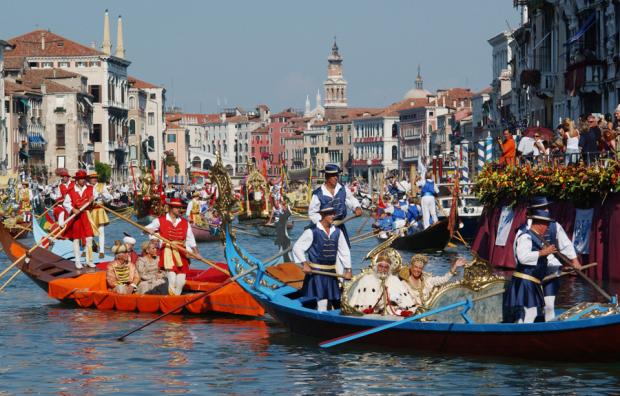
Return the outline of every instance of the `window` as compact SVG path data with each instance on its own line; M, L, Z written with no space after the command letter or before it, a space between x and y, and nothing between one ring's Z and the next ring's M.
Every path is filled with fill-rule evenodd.
M79 68L83 68L87 66L86 62L81 61L77 61L79 62L76 62L76 67Z
M176 134L170 133L171 134L167 134L167 143L176 143Z
M55 96L55 107L58 108L64 108L65 103L65 99L64 96L60 95L59 96Z
M116 139L116 124L112 122L109 122L108 125L108 143L113 143Z
M154 125L154 114L153 112L149 112L148 115L148 124L150 125Z
M154 152L155 150L155 140L153 136L149 136L148 139L148 151L150 152Z
M399 158L396 157L398 156L397 147L398 146L394 145L392 147L392 161L395 161Z
M65 156L57 156L57 168L64 168L65 166Z
M150 99L154 100L156 99L156 95L155 93L151 93L150 95Z
M129 159L132 160L136 160L137 158L137 149L135 145L131 145L129 148Z
M93 130L91 138L91 141L94 143L100 143L102 140L102 128L101 124L93 124Z
M44 68L53 68L53 62L43 62L42 61L41 66Z
M56 124L56 146L59 147L64 147L65 145L65 124Z
M99 85L90 85L88 89L90 94L93 96L93 102L96 103L101 103L101 86Z
M134 96L130 96L129 99L129 109L131 110L135 109L135 98Z
M133 119L131 119L129 123L129 134L131 135L135 135L135 120Z

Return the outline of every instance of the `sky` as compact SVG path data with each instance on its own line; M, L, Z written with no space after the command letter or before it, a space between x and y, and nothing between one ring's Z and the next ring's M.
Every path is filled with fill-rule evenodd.
M484 89L491 82L491 48L487 40L506 29L518 27L519 15L511 0L312 0L215 1L187 0L166 1L154 0L80 0L3 1L0 13L0 39L9 39L36 29L48 29L55 33L86 45L94 41L101 47L104 9L109 8L113 51L116 45L116 18L122 14L126 58L132 62L128 70L130 75L166 88L168 104L180 107L186 112L216 113L223 107L241 107L252 110L258 104L266 104L275 112L290 107L302 109L309 94L313 108L317 89L322 93L327 71L327 59L335 36L343 59L344 78L348 81L348 102L350 107L382 107L398 101L413 87L419 64L426 89L432 92L439 88L468 87L475 92Z

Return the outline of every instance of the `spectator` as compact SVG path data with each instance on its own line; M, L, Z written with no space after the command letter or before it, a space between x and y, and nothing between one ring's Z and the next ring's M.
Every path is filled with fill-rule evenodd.
M577 164L579 160L579 153L580 145L579 147L580 136L579 132L574 126L574 124L570 119L566 124L562 126L564 132L564 136L566 140L566 151L565 164Z
M598 121L594 114L590 114L587 118L587 123L589 128L586 133L582 134L579 139L579 146L584 157L586 162L589 164L598 159L598 143L601 137L601 131L598 125Z
M503 143L501 137L498 137L498 142L500 145L502 153L500 157L499 162L501 164L513 166L515 165L516 155L516 147L515 142L511 134L509 129L505 128L503 132L504 139Z

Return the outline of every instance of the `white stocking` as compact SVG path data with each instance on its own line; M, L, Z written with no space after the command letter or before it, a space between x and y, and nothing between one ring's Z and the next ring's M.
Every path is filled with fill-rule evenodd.
M552 321L555 317L555 311L554 307L555 301L555 296L546 296L544 297L545 305L544 309L545 317L545 321L547 322Z
M90 267L94 267L93 260L93 255L92 242L93 238L91 237L87 237L86 240L86 248L85 246L86 254L86 264Z
M328 300L326 299L322 299L317 301L317 311L323 312L321 311L327 311Z
M168 287L168 291L169 295L176 295L176 286L175 288L176 282L176 276L177 274L171 271L169 271L168 273L167 271Z
M98 245L99 254L100 253L104 253L105 251L105 227L102 225L101 224L98 228L99 235L98 240L99 247Z
M179 274L176 274L175 287L175 291L176 295L181 295L183 290L183 288L186 282L186 274L181 273L177 273Z
M80 243L79 239L75 239L74 241L73 239L73 245L74 257L76 268L81 269L82 267L81 262L80 264L81 256L80 247Z
M519 323L533 323L535 320L537 316L538 311L537 307L532 307L530 308L524 307L525 314L523 320L519 320Z

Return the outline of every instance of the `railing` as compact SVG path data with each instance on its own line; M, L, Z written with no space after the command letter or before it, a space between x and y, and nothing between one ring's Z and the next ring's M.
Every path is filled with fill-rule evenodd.
M616 159L620 158L618 151L598 151L596 152L591 152L567 153L559 152L543 155L529 155L517 157L517 163L520 165L530 164L534 165L555 166L562 164L566 165L584 163L589 165L593 165L600 161L603 161L607 159Z

